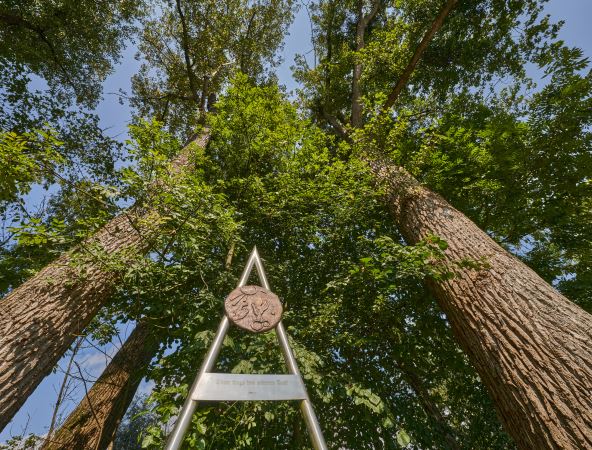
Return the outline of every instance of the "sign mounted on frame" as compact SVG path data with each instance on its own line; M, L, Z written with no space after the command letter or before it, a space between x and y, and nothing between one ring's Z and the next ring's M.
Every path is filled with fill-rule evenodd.
M326 450L327 448L319 423L308 395L281 320L283 309L280 299L271 291L258 253L255 246L248 260L238 285L227 297L224 303L225 314L222 319L213 342L208 351L168 440L166 450L176 450L180 448L185 434L189 426L198 401L273 401L296 400L300 402L300 406L315 450ZM250 332L259 333L274 330L288 370L288 374L228 374L212 372L224 339L230 327L230 323ZM257 270L262 286L246 285L254 266Z

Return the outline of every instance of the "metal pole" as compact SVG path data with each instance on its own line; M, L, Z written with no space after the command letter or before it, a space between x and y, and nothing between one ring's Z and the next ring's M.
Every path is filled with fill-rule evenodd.
M315 450L327 450L327 446L325 441L316 415L307 394L307 399L301 401L300 406ZM288 341L288 337L281 320L276 327L276 333L278 341L282 350L289 373L296 375L302 379L298 366ZM259 257L256 247L255 247L252 254L262 284L264 288L270 290L264 269ZM249 260L248 268L252 260Z
M229 327L229 321L225 315L220 324L212 344L201 367L198 375L195 379L186 399L180 414L177 420L174 428L168 439L166 450L176 450L180 449L182 443L185 435L190 425L192 417L198 403L192 399L194 392L203 373L209 372L213 367L222 345L225 336Z
M223 341L229 327L229 319L224 315L212 344L200 369L199 373L194 382L167 443L166 450L176 450L180 448L190 423L197 404L193 397L200 379L204 373L211 371L222 346ZM307 398L301 401L300 406L315 450L327 450L327 446L311 402L306 393ZM276 333L289 373L297 376L302 380L296 361L289 345L288 337L281 320L276 327ZM257 268L261 284L264 288L270 290L268 281L256 247L255 247L248 260L238 285L240 287L245 285L251 272L253 265Z
M166 450L178 450L181 446L185 435L190 425L193 414L197 406L197 401L192 399L200 379L203 374L212 370L223 343L224 338L229 328L229 319L224 315L216 334L213 342L203 362L199 372L193 383L173 429L167 441ZM240 287L245 285L254 263L258 261L257 268L260 274L262 284L268 289L267 281L260 262L256 248L255 248L248 260L238 285Z
M315 450L327 450L327 446L323 436L321 428L307 393L307 398L301 401L300 406L302 412ZM289 345L287 333L286 332L281 321L280 321L276 328L277 337L284 356L289 373L297 375L302 379L294 356Z

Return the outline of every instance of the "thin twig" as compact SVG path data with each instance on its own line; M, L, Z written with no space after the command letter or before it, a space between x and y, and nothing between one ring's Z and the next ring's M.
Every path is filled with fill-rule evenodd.
M101 426L100 422L95 412L90 398L88 394L88 388L86 383L86 379L84 377L82 373L82 370L78 362L74 361L74 363L76 366L78 370L81 381L82 380L85 392L85 397L87 400L90 409L94 419L99 427Z

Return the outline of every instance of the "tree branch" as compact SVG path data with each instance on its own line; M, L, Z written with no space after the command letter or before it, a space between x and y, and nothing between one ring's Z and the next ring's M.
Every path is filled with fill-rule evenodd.
M47 46L52 56L54 62L62 73L66 81L76 93L76 85L70 76L68 71L61 62L56 50L54 46L47 36L45 29L30 22L21 16L5 13L0 13L0 22L2 22L8 26L22 27L36 33L41 41Z
M232 262L235 251L235 241L233 240L228 251L225 261L225 268L226 270L230 270L232 265Z
M198 102L198 93L197 82L195 78L195 75L192 70L192 65L190 56L189 51L189 37L186 20L182 9L180 0L176 0L176 8L180 19L182 30L182 43L185 65L191 92L195 101Z
M446 18L459 1L457 0L448 0L440 12L416 49L411 59L381 109L381 113L386 113L389 108L393 106L405 86L423 54L436 33L440 30Z
M81 381L82 380L84 388L85 394L85 398L89 405L89 408L95 421L99 427L101 426L99 420L93 407L92 402L88 394L89 394L88 387L87 388L86 380L83 375L82 370L78 362L74 361L74 363L76 366L78 370Z
M351 125L355 128L362 127L362 114L361 93L360 80L363 70L363 66L359 59L359 55L356 55L356 61L354 67L352 81L352 90ZM356 31L356 52L361 51L365 46L365 33L369 24L377 14L382 3L381 0L373 0L372 7L369 13L365 15L363 10L364 4L364 0L359 0L358 7L358 19Z
M395 357L394 364L401 372L403 380L411 387L424 411L429 418L439 430L447 444L447 448L454 450L458 450L462 449L453 430L448 422L433 399L428 389L419 375L416 370L408 365L403 363L400 359Z
M68 379L71 375L70 376L71 367L81 345L85 337L81 336L76 343L74 347L65 372L63 380L61 385L53 412L49 429L43 445L47 445L51 440L54 430L57 419L58 413L62 403L65 396L65 392Z
M352 145L353 141L349 134L347 130L337 118L327 113L326 111L322 110L322 114L324 119L328 122L336 133L343 139Z

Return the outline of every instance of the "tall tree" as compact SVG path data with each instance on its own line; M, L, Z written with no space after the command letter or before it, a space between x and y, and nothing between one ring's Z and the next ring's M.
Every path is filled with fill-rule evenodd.
M91 237L44 268L22 285L12 290L0 304L0 324L3 334L0 346L3 368L3 388L1 392L0 426L4 427L32 390L51 369L76 335L84 328L109 297L120 274L120 270L111 270L104 255L117 255L120 259L118 269L125 268L125 258L135 252L143 253L149 249L156 230L168 216L161 220L146 198L141 198L137 206L111 220ZM223 78L216 78L213 69L224 69L228 54L234 55L244 70L256 77L264 73L267 63L274 64L276 52L292 14L292 1L273 2L244 2L222 5L218 2L177 2L171 11L166 4L160 11L186 31L181 33L182 54L192 67L186 67L187 82L195 87L195 76L199 76L201 95L198 103L195 94L185 109L183 131L192 135L197 126L196 114L204 114L206 99L220 90ZM103 21L106 35L113 41L108 51L119 49L119 35L111 33L111 26L116 27L132 16L110 16L119 10L110 10L108 1L96 10L84 4L84 11L98 17L98 13L107 9L106 16L114 18L115 24ZM47 54L32 55L14 50L16 44L7 46L9 57L21 64L28 64L43 71L56 61L46 61ZM189 146L172 164L172 171L165 176L173 178L191 163ZM40 36L46 32L32 29L26 16L13 31L23 33L30 38L34 31ZM81 43L75 39L64 43L64 58L75 53ZM98 53L103 47L93 48L89 39L89 52L107 64L112 58ZM161 180L153 183L152 193L158 192L166 182ZM217 31L229 29L229 36L216 36ZM203 147L207 141L207 132L197 145ZM59 80L59 73L68 74L66 69L53 75ZM65 12L58 8L57 17L64 16ZM148 100L151 95L141 95L142 102ZM68 85L61 80L56 82L58 87ZM166 71L175 67L160 65ZM88 92L88 99L92 101L94 93ZM170 41L164 38L163 45L168 45ZM149 148L157 140L146 143ZM50 19L55 12L49 8ZM169 148L164 154L172 156ZM135 8L136 3L125 4ZM98 62L94 68L103 67ZM275 23L279 27L267 27ZM145 167L148 172L155 168ZM199 29L204 24L206 31Z
M141 204L113 218L76 248L58 258L20 286L11 291L0 303L0 327L2 334L0 341L0 353L2 357L2 370L0 394L0 429L5 426L37 385L51 370L76 337L88 324L113 291L115 283L120 274L105 262L105 255L118 254L124 261L126 253L145 252L150 248L152 236L157 231L159 212ZM204 147L209 137L207 132L186 146L171 164L169 176L172 180L190 165L192 151L197 147ZM153 188L161 189L163 181L159 181ZM160 145L170 147L173 143L164 141ZM154 148L158 141L152 141Z
M538 271L548 281L584 291L589 246L574 242L589 229L590 83L581 54L554 41L557 28L539 17L538 1L426 2L321 1L312 9L319 66L298 69L313 125L288 104L267 77L238 75L227 88L216 115L206 119L214 133L210 145L196 156L193 174L179 180L157 200L172 223L161 226L149 258L116 255L102 262L129 269L107 314L120 318L151 317L172 332L166 343L175 349L154 368L154 414L167 424L185 394L220 315L219 302L237 280L222 267L242 257L255 242L261 247L273 286L286 303L286 322L324 430L338 447L399 448L409 443L422 448L509 448L513 445L501 430L481 381L449 336L451 326L486 385L505 425L514 411L535 411L538 416L521 415L509 429L520 447L576 446L587 442L586 415L573 418L576 429L570 438L563 420L587 402L580 397L589 379L589 365L580 361L581 374L563 374L566 362L590 355L581 345L588 317L485 235L469 218ZM151 87L134 91L139 107L161 116L173 132L181 135L203 116L207 79L195 64L195 36L216 38L195 17L223 18L223 23L234 23L220 3L174 1L163 7L163 28L153 24L153 31L173 36L150 44L158 57L174 55L155 72L164 81L174 81L165 98ZM187 438L188 445L245 448L302 448L306 441L300 418L286 405L215 404L198 410ZM224 347L219 368L235 372L277 372L283 369L271 336L232 335ZM551 74L553 85L531 94L524 63L535 62ZM580 345L573 354L540 340L543 325L561 342ZM152 426L144 436L144 447L162 448L163 427ZM541 398L549 404L574 397L575 403L544 415L536 401ZM152 162L164 159L159 155L143 164L142 176L131 175L139 185L146 185ZM219 83L227 78L230 58L225 53L212 67L222 66ZM585 321L573 326L576 336L566 335L565 319L578 317ZM515 83L507 89L490 88L503 77ZM422 288L425 277L439 304ZM525 323L513 322L515 310L521 313ZM251 80L267 81L262 88L253 85ZM145 80L156 75L147 68ZM226 29L220 35L233 42Z
M232 71L237 69L259 81L271 75L271 69L279 63L278 52L293 16L294 0L260 0L252 2L243 0L212 1L176 0L159 5L158 14L145 22L139 47L144 62L138 74L133 77L133 94L131 102L140 117L153 116L166 123L169 130L177 135L186 135L197 121L203 121L208 105L212 106L220 89Z
M28 0L16 2L9 0L3 0L0 4L0 60L6 61L26 67L28 71L40 77L46 81L54 94L65 100L73 94L78 102L92 106L99 100L102 88L101 83L112 70L113 64L119 60L123 48L134 32L134 21L144 14L145 4L140 0L111 0L70 2L64 1L38 3Z
M159 341L150 326L144 323L139 323L123 345L109 363L104 371L85 395L80 403L69 415L65 421L53 435L48 436L43 448L48 449L92 449L103 450L113 441L121 418L130 404L142 379L146 373L148 365L156 353L159 347Z
M295 108L284 100L276 86L253 86L244 75L236 78L218 103L218 113L209 119L213 134L201 167L208 181L227 199L240 226L230 276L220 269L228 255L211 251L195 275L196 261L203 261L203 244L197 245L188 228L169 249L169 260L138 276L137 292L159 305L158 315L173 310L175 349L158 363L152 374L157 385L151 399L155 413L163 424L168 422L185 395L221 314L220 300L232 289L250 245L260 245L272 286L286 304L286 321L311 396L325 432L335 446L362 448L398 448L410 439L422 448L441 448L443 439L453 448L455 437L467 447L508 448L508 442L476 377L448 335L445 321L423 292L418 279L432 267L423 261L435 255L435 243L426 242L407 248L387 238L398 234L371 182L372 178L360 161L343 161L332 146L332 138L299 117ZM222 448L307 448L308 441L301 416L289 404L219 404L200 407L185 440L188 446L210 445ZM281 372L284 368L272 335L250 336L232 330L216 370L236 372ZM151 426L143 441L147 448L162 448L163 427ZM407 373L418 364L412 384L400 376L392 361L402 361ZM182 299L173 306L167 298L171 296ZM371 262L386 255L389 261ZM165 285L172 290L161 293Z
M136 30L135 22L144 12L143 1L126 1L73 2L63 1L45 3L0 1L0 85L0 130L25 137L22 158L27 158L31 176L16 181L23 188L10 197L0 196L0 207L3 213L0 259L2 267L2 293L13 288L56 256L56 252L72 247L72 239L62 239L64 245L47 245L34 251L28 245L15 245L18 240L13 228L39 228L43 226L54 231L63 226L69 229L71 238L75 233L72 215L63 199L89 207L85 213L91 214L89 197L101 198L94 205L101 203L104 214L112 214L117 209L106 194L115 180L115 161L121 158L121 144L100 128L99 117L91 111L101 98L102 84ZM60 163L39 157L33 137L38 134L54 136L59 145L54 145ZM44 188L44 197L38 208L23 201L32 184ZM5 183L15 183L8 168L1 173ZM86 200L73 201L80 193ZM16 164L17 158L7 159Z
M373 124L357 135L367 161L378 157L371 164L378 183L386 186L386 198L394 218L407 242L416 243L434 234L447 241L446 260L456 273L451 280L432 280L428 284L448 318L459 343L466 351L492 396L503 423L520 448L578 448L589 446L592 433L590 417L591 401L588 393L592 384L589 347L591 316L564 297L519 260L511 256L465 216L439 196L417 182L405 169L384 158L384 153L395 154L387 146L391 143L379 127L389 126L393 135L409 124L405 120L405 113L415 114L414 104L445 110L451 106L439 100L439 94L452 89L462 92L463 84L480 86L497 72L506 70L522 80L521 64L530 59L540 63L547 57L557 57L556 46L545 44L537 48L535 35L552 37L554 32L545 19L537 25L536 13L525 21L527 28L522 41L503 35L517 25L519 11L526 11L525 6L478 5L476 16L464 15L475 6L462 3L448 25L444 23L456 2L448 0L416 45L404 50L412 57L396 69L398 81L382 92L386 99L377 101L375 107L379 112ZM470 73L473 65L446 49L453 35L462 54L471 39L479 40L492 48L475 57L488 60L483 69ZM339 120L345 114L333 106L323 106L312 111L324 110L318 118L334 128L338 135L352 143L356 140ZM484 29L490 26L480 18L485 10L497 18L492 23L500 24L500 39L490 41L480 32L468 33L468 29L481 22ZM582 67L577 53L563 49L564 58L571 58L571 86L588 86L588 81L572 72L574 67ZM458 75L445 78L446 69L429 49L431 45L458 70ZM368 102L381 89L380 80L372 79L372 69L368 75ZM392 33L387 25L375 33L375 45ZM324 97L327 84L318 82L317 102ZM367 55L377 60L384 58L376 45ZM504 61L494 62L510 48L517 53ZM324 13L335 6L330 2L321 2L320 10ZM578 94L569 98L575 107L582 98ZM395 19L406 19L406 5ZM550 113L545 119L549 125L556 118ZM443 26L446 31L440 40L437 33ZM365 18L358 13L358 30ZM394 115L389 110L396 104L400 108ZM315 70L332 70L329 61L326 66ZM466 23L467 17L477 17L473 23ZM584 184L584 177L571 181ZM529 7L529 13L537 12L537 8ZM352 109L352 118L360 115ZM319 30L319 40L326 34ZM404 132L414 132L412 126Z
M407 241L413 243L435 234L447 242L446 259L450 265L462 265L463 261L473 262L477 267L459 270L455 277L445 282L429 282L430 287L450 322L458 342L468 354L492 396L503 423L520 448L580 448L592 445L592 400L589 395L592 384L592 352L588 343L592 337L592 316L563 296L523 263L503 249L466 217L438 195L418 183L403 170L394 165L375 165L376 177L388 184L387 197L392 213Z

